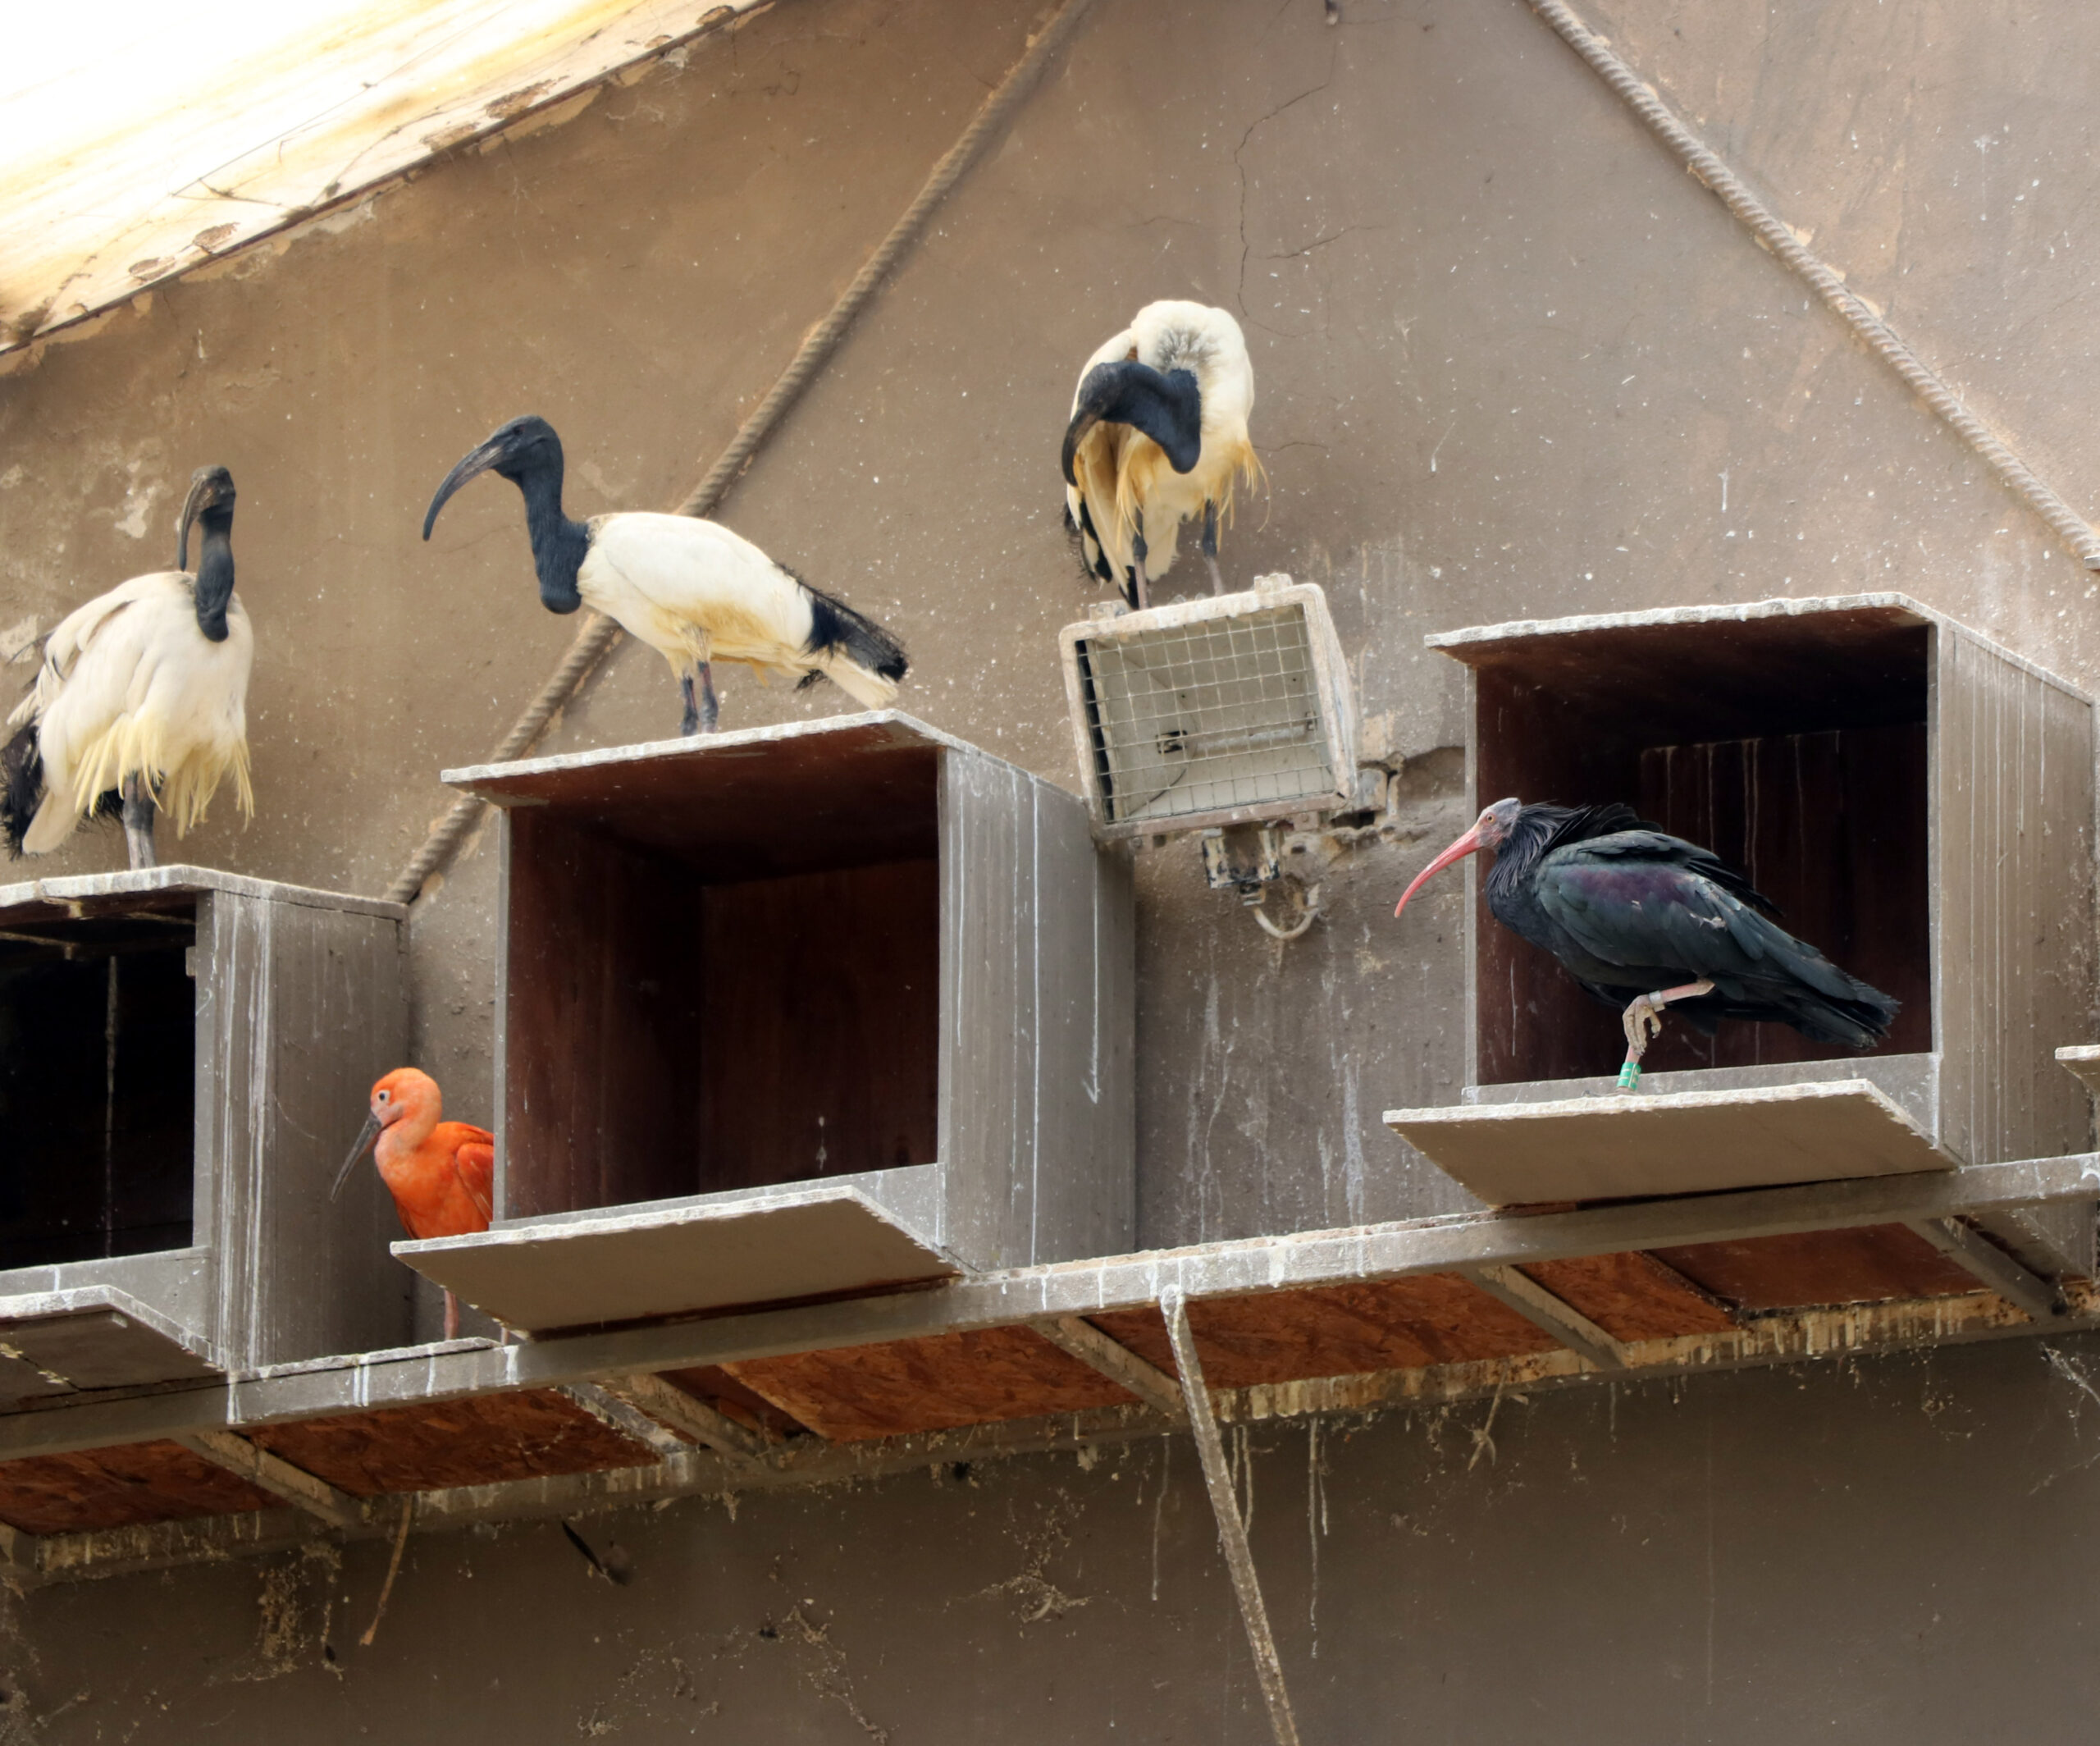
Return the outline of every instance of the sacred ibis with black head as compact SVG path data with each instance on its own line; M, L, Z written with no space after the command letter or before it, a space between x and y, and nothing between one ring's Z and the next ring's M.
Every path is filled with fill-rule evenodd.
M1141 309L1130 327L1103 345L1089 360L1078 383L1061 453L1068 525L1077 532L1088 573L1122 590L1134 609L1148 605L1148 584L1173 565L1180 524L1201 518L1200 542L1216 593L1224 590L1217 558L1218 522L1231 512L1235 481L1253 482L1262 473L1247 428L1254 396L1253 375L1242 331L1227 311L1188 301L1163 299Z
M740 536L712 521L671 514L623 511L573 521L562 508L564 455L559 436L544 418L527 415L508 423L460 460L441 483L427 513L422 535L427 542L443 505L466 482L490 470L513 482L523 494L542 604L550 611L568 615L586 602L666 658L680 684L684 706L682 734L715 730L719 711L710 668L714 661L739 663L810 683L828 677L868 709L888 706L908 666L903 647L874 622L806 583Z
M177 569L138 576L80 607L51 632L29 695L8 720L18 730L0 753L0 827L13 854L47 852L59 847L80 819L121 809L131 867L153 866L155 811L171 816L180 834L200 820L221 782L232 776L244 814L253 814L244 707L253 662L253 634L244 605L234 597L235 570L230 539L236 495L230 471L215 465L195 473L179 520ZM187 574L189 538L193 524L202 531L198 570Z

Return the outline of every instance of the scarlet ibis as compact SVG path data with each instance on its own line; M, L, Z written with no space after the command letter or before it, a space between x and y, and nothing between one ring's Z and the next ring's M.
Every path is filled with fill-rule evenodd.
M1836 967L1822 953L1776 926L1777 907L1737 871L1701 847L1668 834L1619 803L1571 808L1503 799L1491 806L1408 886L1395 916L1434 874L1484 848L1495 855L1485 888L1489 909L1504 926L1555 957L1590 994L1623 1012L1628 1047L1619 1089L1635 1089L1642 1056L1669 1004L1703 1035L1713 1035L1721 1018L1787 1023L1812 1040L1869 1049L1885 1037L1900 1003Z
M523 495L542 604L555 614L569 614L586 602L664 656L679 682L685 707L681 732L714 731L719 713L710 671L713 661L740 663L810 684L828 677L867 708L883 708L892 702L908 664L902 645L874 622L808 583L729 529L705 519L668 514L622 512L573 521L561 506L565 460L559 437L546 419L527 414L503 426L456 464L436 490L422 527L427 542L442 506L465 482L490 470L514 482Z
M353 1170L368 1150L374 1151L377 1170L393 1197L402 1225L413 1239L471 1234L487 1230L492 1214L495 1151L491 1131L466 1122L442 1120L442 1095L435 1080L418 1069L402 1067L381 1077L372 1088L368 1119L334 1182L331 1199L338 1199ZM449 1290L445 1294L445 1337L457 1337L458 1304Z
M1141 309L1130 327L1107 342L1089 359L1078 384L1061 450L1068 526L1077 532L1088 572L1122 591L1133 608L1148 605L1150 582L1172 567L1180 524L1201 515L1200 544L1216 593L1224 591L1217 556L1219 516L1230 514L1235 478L1252 483L1261 470L1247 431L1254 395L1253 373L1242 331L1228 312L1189 301L1162 300Z
M233 777L244 814L253 813L244 706L253 663L253 635L244 606L234 597L235 572L230 538L236 494L230 471L213 465L195 473L178 523L178 568L134 578L75 610L51 633L30 694L8 719L16 732L0 755L0 825L12 854L48 852L59 846L81 818L121 808L131 867L153 866L155 811L173 816L179 835L200 820L221 780ZM197 573L186 574L191 526L202 528Z

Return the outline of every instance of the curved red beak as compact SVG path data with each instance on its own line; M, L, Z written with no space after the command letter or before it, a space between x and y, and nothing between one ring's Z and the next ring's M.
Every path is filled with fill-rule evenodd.
M1475 852L1485 846L1481 837L1479 823L1476 824L1431 862L1414 880L1407 889L1395 911L1396 919L1417 891L1436 874L1459 860Z

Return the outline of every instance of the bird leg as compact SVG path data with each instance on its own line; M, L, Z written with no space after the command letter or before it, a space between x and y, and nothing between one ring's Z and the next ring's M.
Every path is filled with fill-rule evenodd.
M680 731L682 735L716 732L719 706L711 683L710 664L704 662L699 664L696 677L689 674L680 681L684 707Z
M1207 500L1204 507L1204 519L1199 547L1208 564L1212 580L1214 595L1221 595L1226 591L1217 560L1217 509L1215 501Z
M153 837L156 806L150 785L143 775L135 773L124 777L121 789L122 799L121 815L130 867L135 871L156 866L157 863Z
M1138 610L1146 610L1149 606L1148 583L1146 570L1146 561L1149 548L1144 536L1141 516L1134 525L1131 549L1133 562L1134 586Z
M459 1315L458 1301L454 1293L449 1288L444 1291L444 1305L445 1308L443 1338L448 1341L459 1338Z
M1625 1009L1622 1024L1629 1044L1627 1057L1622 1067L1617 1090L1629 1093L1637 1089L1641 1071L1640 1062L1650 1041L1661 1031L1663 1007L1673 1001L1701 996L1712 991L1715 985L1710 980L1703 980L1637 997Z

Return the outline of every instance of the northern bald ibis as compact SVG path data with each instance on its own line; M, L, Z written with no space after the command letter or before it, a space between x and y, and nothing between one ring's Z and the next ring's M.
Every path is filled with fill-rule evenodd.
M515 483L523 495L542 604L550 611L568 615L586 602L664 656L678 680L685 706L681 732L714 731L719 713L710 670L713 661L740 663L795 679L804 687L828 677L868 709L892 703L908 665L902 646L873 621L806 583L745 539L712 521L670 514L624 511L573 521L561 506L565 461L560 439L546 419L528 414L506 423L457 464L437 488L422 526L427 542L442 506L464 483L491 470Z
M213 465L195 473L179 519L177 569L137 576L75 610L50 633L30 694L8 719L16 732L0 754L0 828L13 855L44 853L58 848L81 818L121 808L131 867L153 866L155 811L171 816L180 835L200 820L221 780L233 777L244 814L253 814L244 706L253 663L253 635L244 605L234 598L235 565L230 542L236 491L227 468ZM197 573L186 574L191 526L202 528Z
M1556 958L1591 995L1623 1011L1628 1049L1618 1088L1636 1089L1641 1057L1669 1004L1696 1029L1710 1036L1722 1018L1787 1024L1813 1040L1867 1049L1884 1039L1898 1009L1897 1001L1844 972L1819 952L1776 926L1777 908L1742 875L1705 849L1664 833L1619 803L1570 808L1505 799L1493 804L1408 886L1395 915L1436 872L1484 848L1495 856L1485 884L1489 909L1504 926Z
M1089 359L1079 382L1061 450L1068 526L1077 532L1087 572L1122 591L1134 609L1148 606L1150 582L1172 567L1181 523L1201 517L1200 546L1208 565L1214 593L1224 592L1217 559L1218 519L1231 512L1235 479L1252 483L1262 473L1247 430L1253 399L1253 373L1241 329L1227 311L1189 301L1162 300L1140 309L1130 327L1107 342Z
M368 1151L373 1151L380 1175L391 1194L404 1228L414 1239L471 1234L487 1230L492 1214L494 1154L493 1136L488 1130L467 1122L443 1121L441 1090L429 1075L411 1067L383 1075L371 1089L368 1119L335 1181L330 1199L338 1199L354 1168ZM445 1294L445 1338L458 1336L458 1302L449 1290Z

